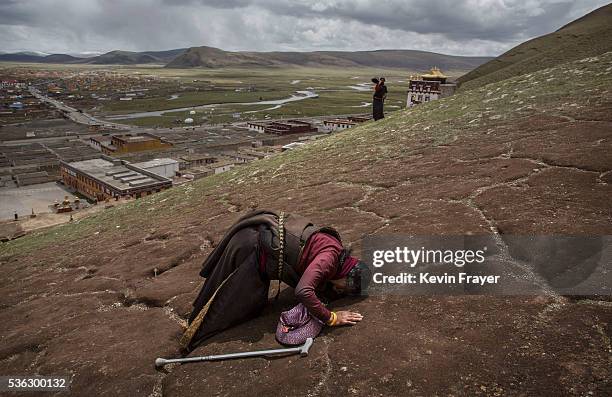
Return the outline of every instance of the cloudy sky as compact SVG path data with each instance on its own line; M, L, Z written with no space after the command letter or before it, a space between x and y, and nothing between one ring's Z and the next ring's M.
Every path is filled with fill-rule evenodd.
M138 51L167 49L205 45L232 50L277 51L400 49L415 49L459 55L497 55L525 40L550 32L608 2L596 0L95 0L0 0L0 51L9 52L27 50L54 53L104 52L117 49Z

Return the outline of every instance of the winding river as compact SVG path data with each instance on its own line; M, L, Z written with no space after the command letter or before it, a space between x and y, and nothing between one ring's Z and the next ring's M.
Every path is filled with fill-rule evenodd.
M296 94L292 95L291 97L277 100L260 101L252 102L230 103L221 103L187 107L177 108L155 111L141 112L108 116L104 118L108 120L133 119L148 117L159 117L167 113L179 112L212 108L220 107L226 105L238 105L242 106L263 105L276 105L279 107L287 103L318 97L318 94L312 91L296 91Z
M348 88L350 88L359 91L372 91L372 88L373 84L371 83L365 82L367 83L359 83L355 85L348 86Z

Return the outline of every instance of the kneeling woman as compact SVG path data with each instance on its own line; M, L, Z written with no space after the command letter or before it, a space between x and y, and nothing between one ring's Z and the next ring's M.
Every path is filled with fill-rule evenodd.
M359 294L369 278L366 274L370 271L365 264L349 254L343 247L339 234L332 228L315 226L304 218L296 215L259 210L245 215L234 224L204 262L200 275L207 279L193 304L194 308L189 319L189 325L181 340L181 346L189 352L206 339L223 330L257 316L268 302L268 292L271 280L282 281L294 288L296 298L308 309L309 313L329 325L354 325L363 318L360 314L348 311L330 312L314 292L330 286L338 294Z

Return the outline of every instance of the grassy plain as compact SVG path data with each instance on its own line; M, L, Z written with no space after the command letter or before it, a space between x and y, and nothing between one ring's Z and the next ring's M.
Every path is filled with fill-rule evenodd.
M351 87L363 83L369 83L373 76L386 76L389 92L387 102L387 111L397 110L405 106L405 95L410 75L418 73L414 71L368 69L310 68L299 68L293 67L278 69L267 68L251 69L153 69L146 70L138 69L124 70L129 73L148 73L156 75L161 79L179 81L184 90L183 92L158 92L157 96L134 100L127 103L111 102L100 110L112 114L160 110L201 105L224 104L211 109L197 110L196 116L189 116L188 111L169 112L159 116L119 120L121 122L147 126L167 126L175 124L176 120L192 117L196 123L221 123L231 121L273 118L369 113L372 94L370 90L362 91ZM273 105L261 105L256 102L287 98L299 90L309 90L317 93L319 97L288 103L277 108ZM465 71L452 71L448 74L457 77ZM233 117L233 113L240 113L240 120ZM179 95L176 99L169 100L171 95ZM239 105L250 101L253 105Z

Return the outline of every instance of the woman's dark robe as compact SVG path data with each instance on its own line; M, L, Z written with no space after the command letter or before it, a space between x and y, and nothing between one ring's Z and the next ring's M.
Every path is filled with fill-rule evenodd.
M248 320L257 316L268 302L268 293L270 281L260 274L258 267L258 257L259 233L255 227L247 227L236 232L227 245L216 264L207 278L194 304L194 309L189 319L189 324L192 324L204 305L210 302L205 318L186 347L190 350L203 340L223 330Z
M182 347L190 351L205 339L219 332L257 316L267 304L270 280L279 280L277 254L272 247L278 247L278 219L276 213L269 211L257 211L246 215L230 228L224 237L207 258L200 274L206 281L193 304L194 308L189 319L189 326L181 340ZM333 229L319 228L332 233L326 238L312 239L320 242L316 247L317 253L311 252L309 243L304 248L303 259L308 260L310 265L319 269L309 269L308 277L302 277L308 264L298 260L291 266L288 262L282 268L280 280L295 288L297 296L303 300L307 307L312 307L316 315L329 317L329 311L313 298L310 284L319 284L322 278L331 278L337 273L340 253L343 249L340 239ZM285 254L290 256L286 245ZM300 218L293 214L292 219ZM286 237L288 232L285 227Z
M223 330L256 316L263 308L267 302L269 281L262 277L258 269L259 241L258 228L265 227L273 230L276 223L276 213L262 210L250 213L239 219L226 233L224 237L206 259L199 275L207 279L193 304L194 308L189 319L189 325L180 342L183 348L191 350L203 340ZM241 305L233 305L234 302L241 302Z
M376 85L375 90L373 97L373 119L378 120L384 118L384 114L383 110L384 104L384 100L387 93L387 89L385 85L380 83Z

